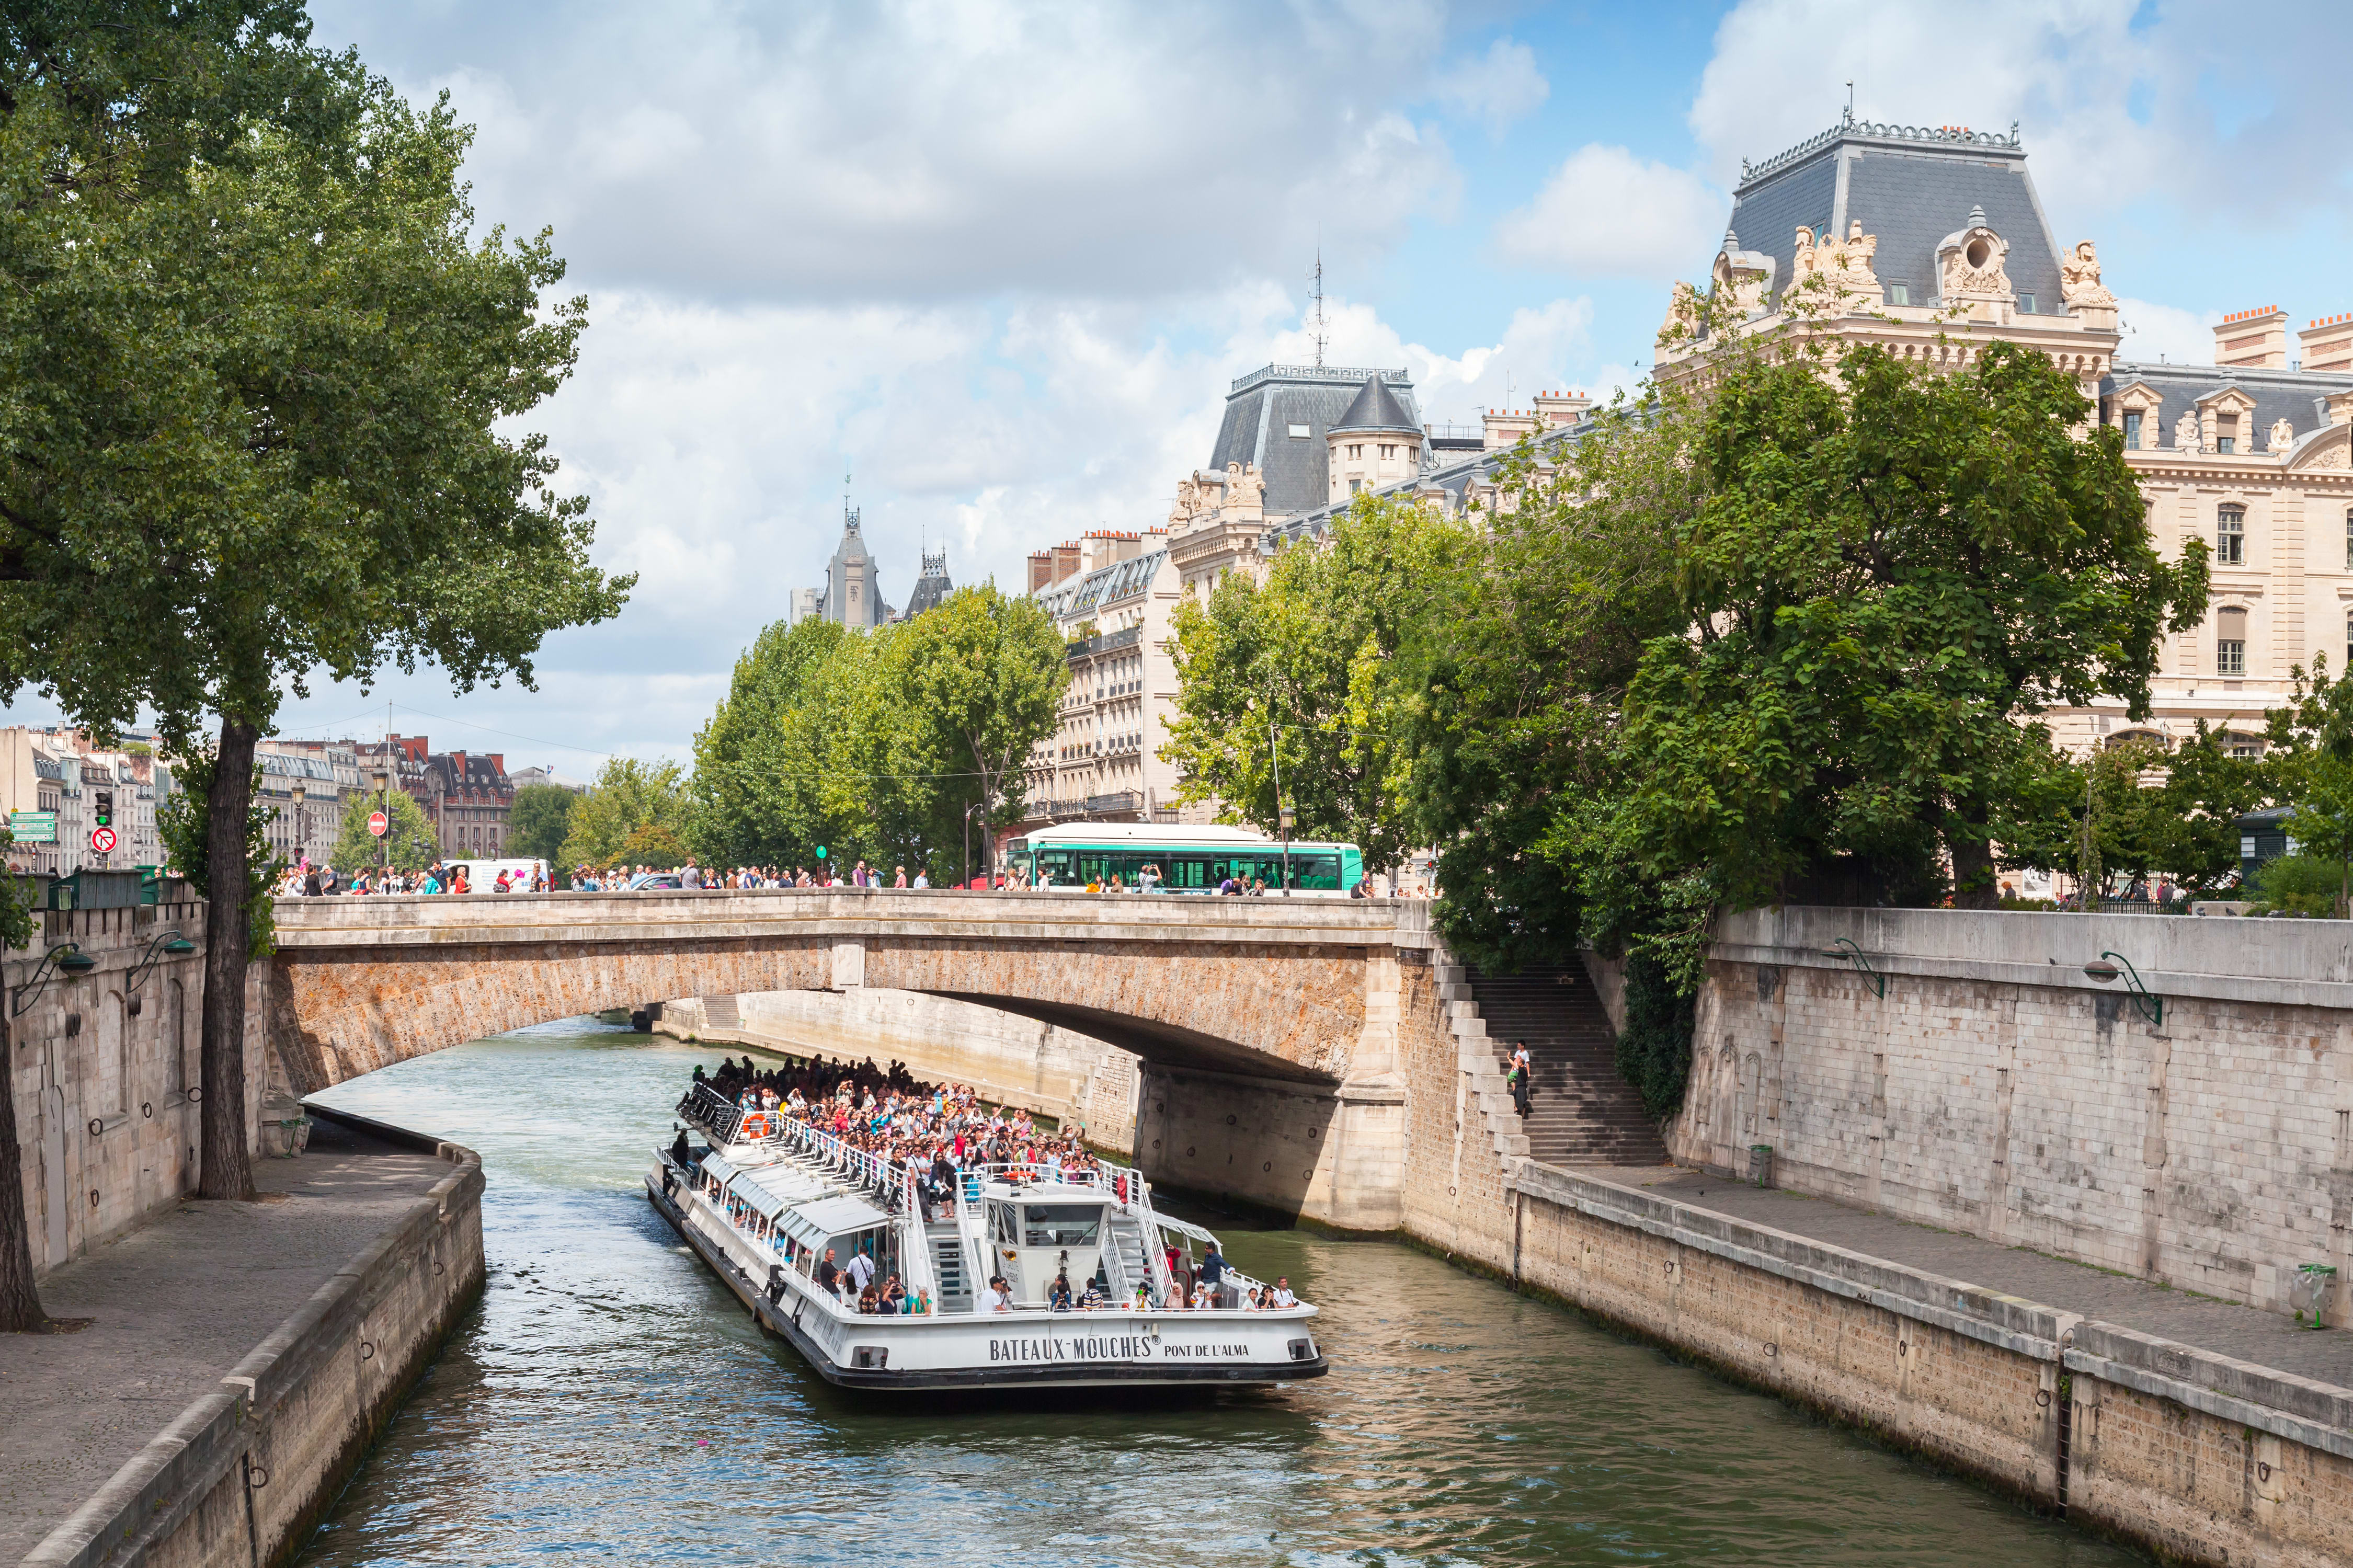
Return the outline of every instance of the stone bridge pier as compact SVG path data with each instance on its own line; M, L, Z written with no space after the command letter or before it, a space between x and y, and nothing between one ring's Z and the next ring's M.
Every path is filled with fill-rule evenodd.
M847 889L733 891L282 900L266 1031L273 1057L300 1094L490 1033L656 999L881 986L977 1004L1069 1028L1134 1052L1144 1066L1135 1147L1138 1166L1162 1184L1245 1200L1340 1229L1387 1232L1402 1224L1407 1091L1400 1047L1405 967L1428 965L1424 907L1381 900L1231 900ZM668 1105L648 1106L649 1138L667 1131Z

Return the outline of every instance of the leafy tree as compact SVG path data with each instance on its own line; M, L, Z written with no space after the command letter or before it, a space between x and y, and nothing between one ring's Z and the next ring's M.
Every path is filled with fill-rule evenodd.
M634 828L624 841L617 858L617 864L626 867L642 865L657 869L674 869L683 865L691 857L685 845L676 831L661 822L646 822Z
M364 794L347 803L329 861L347 879L364 867L389 866L406 873L425 870L442 858L438 839L422 808L406 792L396 789L382 794ZM369 819L377 809L385 811L388 830L380 841L368 831Z
M516 788L511 808L508 843L515 855L546 861L554 866L567 832L571 811L579 797L576 791L552 784L530 784Z
M623 863L638 864L638 858L625 854L626 845L639 829L657 825L665 830L682 858L688 803L681 766L671 762L649 763L633 758L613 757L605 763L588 791L575 804L558 860L565 870L585 864L603 868Z
M1637 1090L1648 1115L1661 1121L1680 1109L1689 1079L1695 1019L1695 994L1679 981L1651 952L1638 950L1630 954L1625 976L1624 1006L1625 1026L1616 1043L1616 1062L1621 1077Z
M1412 806L1423 840L1438 847L1440 926L1453 949L1491 970L1572 961L1581 941L1612 952L1641 941L1668 916L1660 887L1626 872L1624 847L1611 844L1608 804L1624 791L1625 766L1615 749L1626 687L1648 640L1685 626L1672 572L1673 546L1701 502L1694 467L1681 457L1696 415L1689 399L1672 390L1647 409L1611 408L1560 461L1546 461L1525 442L1499 470L1500 497L1484 515L1476 569L1457 573L1413 638L1419 698L1411 710Z
M1018 820L1024 810L1022 769L1033 746L1055 728L1057 704L1069 681L1066 647L1050 617L1034 600L1004 595L991 584L958 589L938 606L890 631L878 661L876 688L888 714L875 731L892 739L886 759L894 788L879 793L895 803L898 831L883 833L892 861L926 863L938 881L959 853L967 815L977 828Z
M157 830L168 860L198 896L213 901L216 889L213 875L212 799L218 773L218 759L205 752L182 759L174 772L178 789L156 805ZM260 770L252 768L246 791L247 827L241 862L244 868L243 922L248 959L265 958L274 950L274 910L269 891L286 864L269 844L268 830L278 811L259 799ZM220 891L233 897L234 887Z
M1276 559L1262 585L1243 574L1226 578L1205 604L1181 601L1172 625L1180 697L1161 755L1179 768L1182 801L1221 800L1229 815L1272 835L1281 829L1280 806L1294 808L1293 837L1355 841L1371 869L1390 870L1418 839L1409 791L1410 716L1419 684L1409 656L1414 635L1445 601L1471 543L1463 524L1414 500L1363 495L1334 523L1328 544L1291 549Z
M2054 700L2079 705L2105 693L2144 717L2162 634L2198 623L2207 597L2203 544L2193 542L2179 566L2162 562L2148 541L2141 497L2113 429L2084 430L2091 410L2073 383L2040 353L1996 342L1959 372L1932 372L1865 346L1842 353L1834 377L1803 357L1734 365L1716 389L1693 456L1709 492L1676 562L1692 635L1654 639L1630 689L1623 747L1642 767L1626 804L1640 864L1658 877L1705 865L1736 906L1782 896L1845 901L1933 897L1940 847L1950 858L1956 903L1990 907L1995 896L1989 828L2015 779L2041 772L2048 742L2019 722Z
M2344 890L2344 868L2340 861L2299 853L2276 857L2257 867L2249 890L2255 913L2280 913L2325 918L2337 915Z
M592 568L585 500L557 497L543 440L501 434L569 374L586 307L544 299L563 272L545 238L476 237L459 174L469 137L442 104L419 115L351 58L311 50L297 7L125 1L59 7L10 37L0 71L0 192L15 219L0 237L0 699L28 683L51 694L74 721L104 734L151 706L172 754L212 758L205 849L210 900L204 1012L201 1194L219 1198L251 1193L241 1081L251 876L251 759L285 692L305 695L317 675L364 684L385 666L439 662L459 689L510 675L529 684L532 656L548 629L610 616L628 585Z
M2287 704L2266 713L2274 763L2284 799L2295 808L2283 826L2305 858L2337 863L2340 875L2335 914L2341 919L2353 912L2353 667L2333 680L2328 675L2327 654L2317 653L2309 677L2301 666L2292 667L2292 691Z
M979 826L1019 816L1020 767L1031 746L1050 731L1068 673L1064 645L1035 603L1004 595L991 585L964 589L913 621L868 633L821 622L769 626L738 661L729 694L696 739L693 842L715 864L810 865L820 843L832 859L923 866L936 883L949 880L962 859L966 807Z

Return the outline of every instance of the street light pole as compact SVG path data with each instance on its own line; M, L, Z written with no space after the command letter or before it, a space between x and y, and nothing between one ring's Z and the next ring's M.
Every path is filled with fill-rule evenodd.
M295 815L294 833L297 842L295 848L300 856L307 847L306 821L304 808L307 791L298 776L290 786L290 800Z
M1279 748L1277 742L1277 728L1272 711L1270 705L1270 752L1279 823L1282 843L1282 897L1289 898L1291 891L1291 869L1289 858L1289 840L1293 813L1283 800L1280 778Z

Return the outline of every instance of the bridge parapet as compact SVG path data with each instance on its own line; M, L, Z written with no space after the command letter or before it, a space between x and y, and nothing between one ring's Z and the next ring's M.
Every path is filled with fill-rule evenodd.
M1306 945L1428 945L1427 905L1407 900L964 892L953 889L781 889L417 896L278 900L276 906L280 946L292 952L312 952L359 945L687 940L790 936L866 937Z

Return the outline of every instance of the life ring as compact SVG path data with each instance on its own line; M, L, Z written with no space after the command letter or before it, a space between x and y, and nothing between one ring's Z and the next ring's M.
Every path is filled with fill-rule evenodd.
M776 1130L772 1114L765 1111L745 1112L740 1131L740 1136L745 1140L760 1139L773 1136Z

